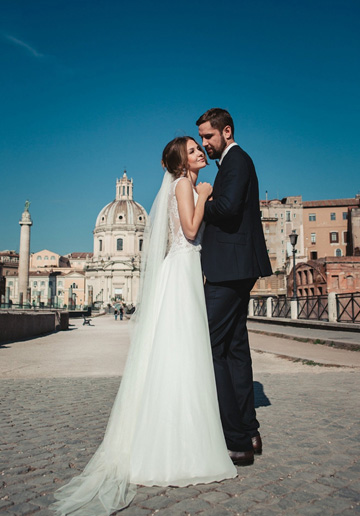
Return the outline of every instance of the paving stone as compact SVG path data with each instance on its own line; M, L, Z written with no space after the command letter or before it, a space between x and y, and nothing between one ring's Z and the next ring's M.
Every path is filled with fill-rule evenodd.
M183 488L155 488L139 487L133 504L124 512L119 512L118 516L175 516L199 514L203 516L228 516L317 515L358 514L360 498L358 482L360 466L357 461L360 451L360 414L354 408L358 402L358 375L344 370L328 370L317 373L304 372L273 374L265 371L256 378L271 404L257 408L264 445L264 452L250 468L238 468L238 477L226 481ZM1 492L13 496L16 503L9 507L9 500L0 500L1 514L52 516L48 506L52 501L53 492L80 471L89 460L101 441L119 383L119 378L62 378L11 380L0 380L0 392L11 393L7 399L0 397L3 407L0 411L0 434L5 442L6 459L1 467L0 483L5 480L7 484Z
M164 495L158 495L160 496L155 496L150 498L150 499L144 501L140 504L142 508L157 510L155 509L160 509L168 507L172 505L174 505L174 499L168 497Z
M348 488L344 488L340 490L339 490L337 494L341 497L346 498L350 500L355 503L360 503L360 494L359 492L354 490L355 489Z
M20 503L22 504L13 505L11 508L11 513L16 516L22 516L31 515L35 513L35 512L39 510L39 506L34 505L29 503Z
M213 492L201 493L197 498L202 499L210 503L218 503L227 499L229 499L229 494L223 492L215 491L211 491Z

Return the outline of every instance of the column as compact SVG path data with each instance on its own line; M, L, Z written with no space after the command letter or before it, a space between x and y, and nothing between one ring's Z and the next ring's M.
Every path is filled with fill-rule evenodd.
M30 216L29 209L30 204L27 200L25 204L25 209L19 222L21 227L20 236L19 266L18 270L19 286L19 303L21 298L25 301L27 298L27 292L29 281L29 271L30 249L30 229L33 223Z

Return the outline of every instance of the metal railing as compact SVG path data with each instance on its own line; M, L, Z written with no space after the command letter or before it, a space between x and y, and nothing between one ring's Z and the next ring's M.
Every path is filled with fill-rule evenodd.
M325 294L321 296L316 296L298 297L298 319L307 319L329 321L328 308L328 298Z
M290 300L284 297L285 298L273 298L272 301L272 317L275 317L290 318L291 314L291 309Z
M341 322L360 323L360 293L351 293L347 294L336 294L337 316L337 321Z
M267 315L267 299L265 298L254 298L254 315L257 316L262 316L266 317Z

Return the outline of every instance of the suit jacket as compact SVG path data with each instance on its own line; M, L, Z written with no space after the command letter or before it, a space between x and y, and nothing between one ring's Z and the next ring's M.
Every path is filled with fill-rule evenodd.
M205 276L209 281L216 282L228 281L269 276L272 272L264 237L260 216L258 182L253 162L246 152L238 146L234 146L228 152L223 159L213 186L213 200L205 202L205 210L204 219L206 223L202 245L202 265Z

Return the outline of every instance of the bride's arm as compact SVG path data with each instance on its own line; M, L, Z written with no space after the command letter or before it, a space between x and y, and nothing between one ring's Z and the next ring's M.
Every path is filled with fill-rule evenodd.
M196 205L194 203L194 197L192 185L187 178L184 178L177 183L175 192L178 206L180 221L185 237L190 240L194 240L196 236L204 216L204 207L205 203L212 191L211 185L207 183L202 183L197 186L198 198Z

